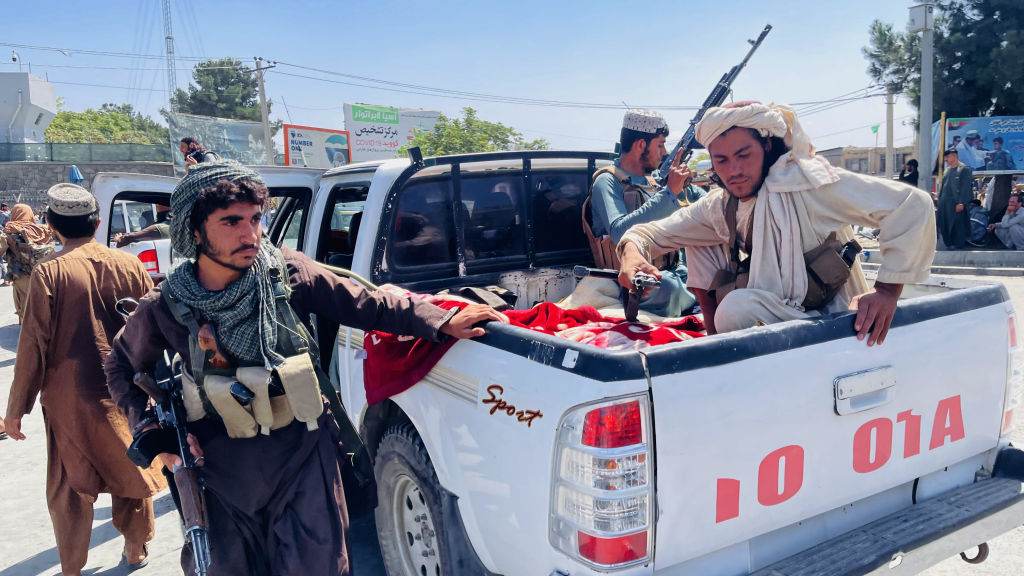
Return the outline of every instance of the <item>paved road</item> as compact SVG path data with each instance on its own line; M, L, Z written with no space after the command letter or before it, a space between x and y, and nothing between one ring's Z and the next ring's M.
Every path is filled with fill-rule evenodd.
M60 576L60 568L49 517L44 500L45 474L45 442L39 409L24 419L23 428L29 439L23 442L0 441L0 486L4 490L0 501L0 576ZM983 565L973 566L953 558L925 572L925 576L1002 576L1024 572L1024 527L991 542L991 558ZM178 557L182 541L176 513L168 495L164 494L157 498L157 537L151 544L151 560L149 566L133 573L140 576L179 574ZM92 576L115 576L127 573L118 566L123 542L111 523L110 498L104 495L97 501L89 561L84 574ZM0 288L0 407L5 409L13 368L19 330L12 306L11 288ZM353 538L351 544L355 576L384 576L376 548L374 530L371 518L353 519ZM993 278L976 279L1002 282L1006 285L1018 310L1024 311L1024 278ZM1017 442L1024 444L1024 428L1015 434Z

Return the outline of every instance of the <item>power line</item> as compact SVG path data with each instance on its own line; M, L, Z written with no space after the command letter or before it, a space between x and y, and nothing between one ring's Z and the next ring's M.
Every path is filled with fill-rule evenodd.
M811 137L816 140L847 133L852 132L866 128L869 128L877 125L880 127L887 123L883 121L879 123L872 123L848 129L817 136ZM901 120L914 117L912 114L894 118L894 122L897 120Z
M104 84L84 83L65 81L61 81L49 80L50 83L59 84L79 86L115 89L128 89L127 86L110 85ZM150 89L137 88L138 91L157 92L167 92L167 88L148 88Z
M276 62L284 66L357 80L364 83L349 82L301 74L278 71L273 72L276 74L350 86L362 87L386 91L469 100L556 107L624 110L624 105L617 103L582 102L519 97L504 95L472 92L405 83L343 73L282 62ZM699 106L674 106L638 105L632 107L668 110L697 110Z
M37 67L69 69L99 70L134 71L148 72L153 71L162 72L167 71L168 67L148 67L142 68L131 66L115 66L81 65L43 64L32 63L32 66ZM244 71L252 71L252 69L244 66L239 67L235 66L203 66L203 69L240 69ZM175 67L175 71L191 71L195 69L194 65L193 67ZM0 62L0 65L16 66L16 63L6 62Z
M166 59L166 54L137 53L114 51L106 51L71 48L57 47L0 42L0 46L15 48L39 50L45 51L58 52L68 56L75 54L81 54L110 57L151 59L160 60ZM186 56L175 54L175 59L181 60L200 61L214 59L216 58L205 56ZM242 58L225 56L220 58L229 58L237 60L242 60Z

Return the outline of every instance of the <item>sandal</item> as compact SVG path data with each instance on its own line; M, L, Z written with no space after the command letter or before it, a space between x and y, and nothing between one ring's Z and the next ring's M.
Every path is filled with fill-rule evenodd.
M122 564L128 568L128 572L140 569L148 565L148 547L145 543L141 547L141 551L137 550L137 546L130 544L126 542L122 554Z

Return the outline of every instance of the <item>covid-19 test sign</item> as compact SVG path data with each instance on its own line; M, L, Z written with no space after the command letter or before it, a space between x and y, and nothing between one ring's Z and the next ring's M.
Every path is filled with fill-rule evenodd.
M437 122L440 112L363 104L344 104L345 126L351 137L351 161L362 161L394 158L400 148L412 139L416 130L431 131Z

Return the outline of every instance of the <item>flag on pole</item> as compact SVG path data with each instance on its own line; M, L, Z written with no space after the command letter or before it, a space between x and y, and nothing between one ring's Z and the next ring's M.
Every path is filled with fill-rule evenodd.
M876 124L871 126L871 131L873 134L877 134L880 126L880 124Z

